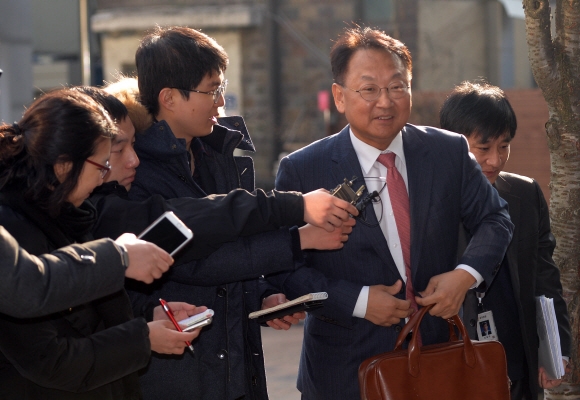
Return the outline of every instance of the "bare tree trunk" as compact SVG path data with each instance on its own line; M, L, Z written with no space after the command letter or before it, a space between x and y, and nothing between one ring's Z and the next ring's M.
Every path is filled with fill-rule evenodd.
M560 387L545 392L546 399L580 399L579 328L580 294L580 0L556 0L555 37L551 34L550 6L548 0L523 0L526 19L527 40L529 49L529 57L536 82L542 91L549 108L549 118L546 124L547 139L551 157L551 194L550 205L551 227L557 241L554 259L561 272L561 278L570 318L572 338L571 361L572 372L566 376L564 382Z

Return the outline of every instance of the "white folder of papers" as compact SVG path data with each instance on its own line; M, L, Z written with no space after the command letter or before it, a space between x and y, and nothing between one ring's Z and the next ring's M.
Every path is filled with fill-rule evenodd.
M559 332L553 303L553 299L542 296L536 297L536 315L539 340L539 348L538 352L539 366L544 367L549 378L552 379L560 379L565 373L562 361Z

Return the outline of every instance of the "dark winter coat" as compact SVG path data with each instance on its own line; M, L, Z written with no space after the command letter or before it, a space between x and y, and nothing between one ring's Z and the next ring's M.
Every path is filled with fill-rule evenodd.
M117 292L123 288L125 269L119 249L112 240L104 239L80 245L67 246L51 253L36 257L31 255L23 249L6 229L0 226L0 297L0 312L15 317L35 317L45 315L84 303Z
M86 304L40 318L18 319L0 313L0 399L59 399L93 399L97 400L137 399L141 398L137 377L135 372L147 364L150 354L149 330L143 318L133 319L129 301L125 291L121 290L113 294ZM95 219L95 209L85 202L80 208L69 207L57 220L49 217L46 213L35 206L24 201L17 192L4 190L0 197L0 222L16 239L22 247L32 254L38 255L50 252L75 241L85 241L90 239L89 231Z
M195 355L187 353L181 356L154 356L141 381L145 399L187 398L192 399L267 399L266 383L259 325L247 318L248 313L262 308L257 277L263 274L294 269L294 263L301 255L296 229L286 229L250 236L223 245L209 257L199 261L176 266L156 285L143 290L142 295L148 295L153 307L160 297L168 301L183 301L197 305L204 305L215 311L213 323L203 329L199 337L194 341ZM254 189L253 161L248 157L233 157L235 147L251 151L255 150L240 117L230 122L245 133L215 126L212 134L200 140L203 149L195 159L199 185L192 176L184 140L175 138L166 122L161 120L136 137L135 149L141 161L135 180L129 194L130 198L142 200L156 194L169 198L186 197L203 197L215 193L225 194L238 187L250 191Z

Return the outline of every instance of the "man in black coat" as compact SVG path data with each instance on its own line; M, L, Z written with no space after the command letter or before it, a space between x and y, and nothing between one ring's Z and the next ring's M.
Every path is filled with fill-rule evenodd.
M136 279L149 283L166 271L172 263L171 257L164 251L153 244L136 239L134 235L124 235L115 242L109 239L98 240L79 245L72 245L38 257L31 255L19 246L15 239L0 225L0 273L3 277L0 281L0 313L20 318L30 318L49 314L106 296L123 289L124 277Z
M508 366L508 373L512 382L511 399L535 399L539 387L552 388L560 384L562 380L550 380L543 368L538 368L538 343L535 295L553 298L565 368L570 353L571 339L567 308L563 298L559 270L552 257L556 243L551 231L547 204L539 185L533 179L503 171L510 154L510 143L516 133L517 121L511 105L500 88L484 83L464 82L455 88L445 102L440 112L441 127L464 135L468 140L470 148L485 175L509 206L510 217L515 227L513 237L499 272L481 300L484 309L492 311L499 339L505 347ZM471 290L466 297L463 317L472 338L477 339L476 328L478 299Z

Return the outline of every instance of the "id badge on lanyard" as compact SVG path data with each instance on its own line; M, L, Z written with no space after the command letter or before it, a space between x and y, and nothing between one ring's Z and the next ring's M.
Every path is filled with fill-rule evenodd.
M498 336L496 326L493 317L493 312L485 310L482 300L486 293L476 293L478 300L478 307L477 305L478 312L477 327L476 327L478 339L480 341L498 341Z

